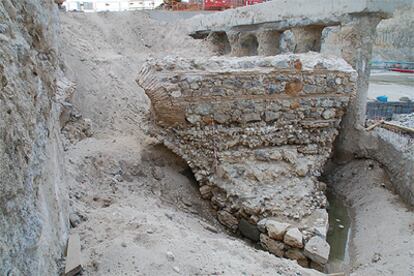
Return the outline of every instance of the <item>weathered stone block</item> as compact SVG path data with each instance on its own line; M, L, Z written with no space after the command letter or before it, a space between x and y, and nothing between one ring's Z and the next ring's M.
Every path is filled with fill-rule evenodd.
M237 229L239 221L232 215L229 212L225 211L220 211L217 213L218 219L221 223L234 231Z
M307 257L306 257L301 249L295 248L291 248L286 251L284 256L292 260L296 260L300 266L301 265L303 267L309 267L309 261Z
M328 243L325 240L318 236L314 236L306 243L304 251L304 254L314 262L318 264L323 265L327 263L329 257L330 247Z
M257 223L257 227L260 232L265 233L266 233L266 224L268 219L266 218L261 220Z
M260 233L256 225L254 225L250 223L246 220L242 218L239 223L238 227L242 235L248 238L253 241L259 241L260 237Z
M271 238L264 234L260 234L260 238L261 244L264 248L275 255L279 257L283 257L284 253L285 245L283 242L273 240Z
M270 237L273 239L282 241L287 230L290 225L291 224L278 222L270 219L266 222L266 229L269 236Z
M200 187L199 191L200 191L202 198L207 199L211 198L212 194L212 191L213 187L208 185L203 185L205 186Z
M303 238L302 234L299 230L298 228L292 228L288 230L284 236L284 240L283 238L284 243L295 248L303 248Z

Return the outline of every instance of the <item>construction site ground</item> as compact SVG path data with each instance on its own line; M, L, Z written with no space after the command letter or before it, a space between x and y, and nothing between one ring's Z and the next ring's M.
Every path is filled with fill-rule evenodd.
M374 99L379 96L387 96L390 101L399 101L403 96L414 101L414 78L413 74L408 73L404 73L384 71L373 71L371 74L369 91L368 92L368 99Z
M93 136L66 146L66 166L72 210L71 221L76 226L70 230L80 234L86 275L320 275L316 271L305 270L293 262L278 258L227 232L214 218L208 202L201 199L197 186L187 165L180 159L147 134L149 122L149 100L135 82L138 71L146 58L173 55L188 57L212 55L201 40L195 40L185 34L176 23L179 13L171 13L166 17L146 12L124 12L120 13L61 13L61 48L67 77L77 85L73 103L83 117L91 120ZM339 268L357 275L414 275L414 214L388 189L387 178L382 168L372 161L356 161L333 171L327 178L332 189L344 197L349 204L353 216L350 246L351 262Z

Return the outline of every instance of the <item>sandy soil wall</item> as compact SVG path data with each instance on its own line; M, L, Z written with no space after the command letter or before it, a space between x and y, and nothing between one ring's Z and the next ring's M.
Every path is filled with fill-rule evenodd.
M59 137L59 122L60 106L57 102L57 75L58 69L57 10L52 0L37 1L33 0L1 0L0 6L0 149L0 275L57 275L59 269L58 265L66 242L67 221L66 214L66 194L63 181L63 166L62 149Z
M393 188L401 197L406 203L414 206L414 148L413 139L381 128L378 128L374 133L367 137L369 140L369 145L376 145L372 148L368 148L366 145L367 151L367 156L373 158L383 165L384 165L390 177Z
M406 8L408 9L400 10L394 13L394 17L390 19L382 21L378 26L377 31L377 36L373 50L373 60L383 60L388 61L392 60L403 61L414 61L414 34L412 30L414 29L414 4L412 4Z

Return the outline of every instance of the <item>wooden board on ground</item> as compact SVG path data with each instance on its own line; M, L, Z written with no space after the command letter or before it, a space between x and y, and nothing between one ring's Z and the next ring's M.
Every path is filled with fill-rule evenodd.
M388 122L384 122L385 128L388 128L392 130L404 132L408 134L414 135L414 129L412 128L407 127L403 126Z
M65 271L65 276L73 276L81 272L82 271L81 256L81 249L80 238L78 234L71 234L69 237L68 241L67 250L66 262Z

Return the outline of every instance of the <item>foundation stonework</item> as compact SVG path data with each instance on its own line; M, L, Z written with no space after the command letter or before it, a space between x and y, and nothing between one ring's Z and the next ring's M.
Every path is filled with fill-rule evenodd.
M276 255L297 258L303 264L310 264L302 252L308 240L315 236L326 236L328 220L326 209L325 184L316 180L331 152L333 142L338 133L339 125L355 87L356 72L344 60L327 58L317 54L281 55L273 57L260 57L193 59L167 58L162 60L150 60L144 65L137 82L145 91L151 100L156 127L155 132L167 147L187 161L200 185L200 191L204 198L211 200L219 221L230 229L262 244L264 248Z
M358 73L356 94L351 100L348 111L343 120L340 134L335 143L335 154L332 160L336 163L344 163L356 158L363 158L374 159L382 164L393 179L397 180L394 184L401 197L413 205L414 187L408 195L399 188L411 186L400 179L410 179L413 173L409 166L401 166L408 169L401 172L395 169L393 164L387 159L381 159L375 151L381 149L376 147L375 141L382 139L374 132L365 131L367 95L373 46L376 40L377 27L381 20L391 17L396 10L412 11L413 7L413 0L396 0L392 1L374 0L351 1L345 0L320 0L314 1L292 0L288 1L280 0L274 0L262 4L224 11L219 14L196 16L186 21L188 28L188 34L194 37L206 36L210 33L217 32L232 34L233 39L229 41L231 49L230 54L237 57L251 55L248 49L240 43L240 39L248 35L257 37L257 55L266 56L288 51L298 53L310 51L315 51L340 57L350 64ZM278 37L260 34L265 33L283 33ZM393 148L393 144L387 144L387 148ZM407 40L401 39L402 43L406 45ZM399 150L392 154L399 155Z

